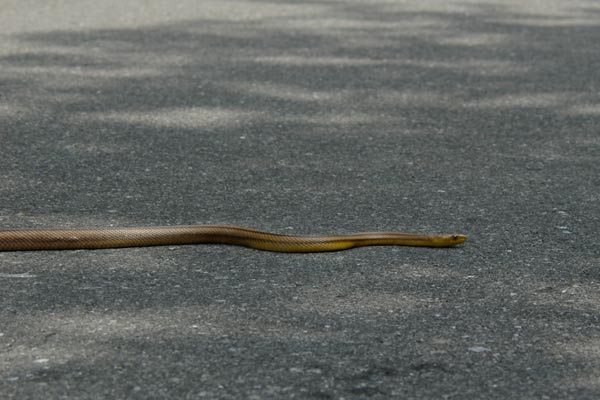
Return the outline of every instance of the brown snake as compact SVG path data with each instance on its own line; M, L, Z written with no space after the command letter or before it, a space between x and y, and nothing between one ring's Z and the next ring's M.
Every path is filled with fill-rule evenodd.
M464 242L467 236L459 234L422 235L393 232L368 232L344 235L306 236L284 235L265 232L239 226L221 225L188 225L186 226L165 226L56 229L52 228L8 229L0 230L0 251L60 250L69 249L91 249L213 243L237 245L263 250L278 252L318 252L342 250L360 246L389 245L432 247L450 247Z

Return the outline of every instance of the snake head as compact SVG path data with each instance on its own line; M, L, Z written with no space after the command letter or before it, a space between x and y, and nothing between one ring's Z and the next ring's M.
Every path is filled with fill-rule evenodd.
M462 234L452 234L451 236L450 234L451 245L450 243L451 246L460 244L466 241L467 240L467 236Z

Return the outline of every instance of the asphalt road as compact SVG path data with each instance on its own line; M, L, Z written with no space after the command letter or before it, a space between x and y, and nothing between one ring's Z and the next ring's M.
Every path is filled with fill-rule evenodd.
M596 399L600 397L600 205L600 3L593 1L199 1L4 1L0 1L0 227L90 226L213 223L240 224L278 232L311 234L381 230L466 233L470 240L454 250L380 247L321 254L277 254L229 246L207 245L88 251L0 253L0 399L511 399Z

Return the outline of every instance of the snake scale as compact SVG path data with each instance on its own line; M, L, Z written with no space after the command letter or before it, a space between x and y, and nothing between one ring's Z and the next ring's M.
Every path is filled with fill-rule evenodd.
M175 226L123 227L95 228L71 228L67 229L49 228L6 229L0 230L0 251L64 250L71 249L91 249L215 243L245 246L256 249L277 252L299 252L303 253L345 250L350 248L363 246L388 245L431 247L450 247L464 242L467 237L461 234L446 234L424 235L393 232L368 232L342 235L302 236L276 234L239 226L227 225L181 225Z

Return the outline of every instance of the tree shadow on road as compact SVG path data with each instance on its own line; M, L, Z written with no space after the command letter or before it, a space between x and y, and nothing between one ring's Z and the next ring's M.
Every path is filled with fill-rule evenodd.
M556 396L586 398L596 396L598 326L597 213L600 100L596 89L599 27L598 11L573 9L556 16L523 14L506 9L466 5L458 12L412 11L395 4L319 2L318 15L305 15L295 9L267 18L218 20L198 19L127 29L40 32L17 36L27 50L0 56L1 179L0 222L6 226L209 223L238 223L285 232L312 233L363 230L465 230L473 238L458 250L376 248L317 255L282 255L218 246L114 250L70 253L0 254L4 290L0 295L5 362L0 364L3 379L48 383L56 396L74 384L79 395L103 371L115 371L115 382L95 383L121 397L165 389L153 383L166 379L184 395L231 396L270 391L275 398L296 391L316 398L456 395L456 389L471 388L464 397L507 398L518 388L525 397ZM37 390L29 385L11 385L6 392L26 397ZM49 364L32 367L31 357L50 358ZM233 377L241 388L239 394L229 383Z

